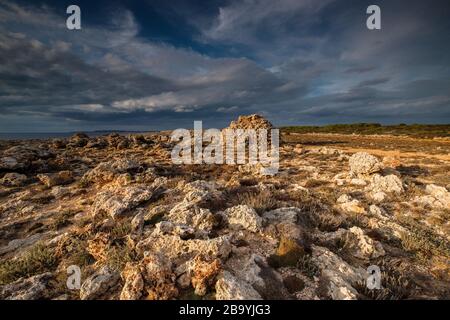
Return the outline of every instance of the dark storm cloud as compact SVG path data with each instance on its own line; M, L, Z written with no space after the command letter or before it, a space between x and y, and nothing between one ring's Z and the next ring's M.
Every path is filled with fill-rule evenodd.
M65 11L58 2L48 0L46 6L32 6L5 1L0 6L0 131L42 131L42 126L55 130L71 130L75 128L162 129L189 125L193 119L203 120L210 125L223 125L238 114L258 112L265 115L278 124L367 121L394 122L449 122L450 96L450 38L449 5L446 1L437 0L431 5L421 1L410 1L406 7L403 1L378 1L382 11L382 31L368 31L365 25L367 1L360 1L356 6L342 0L265 0L192 2L131 1L105 13L88 11L95 10L82 0L80 4L84 16L97 18L84 20L82 31L65 30Z

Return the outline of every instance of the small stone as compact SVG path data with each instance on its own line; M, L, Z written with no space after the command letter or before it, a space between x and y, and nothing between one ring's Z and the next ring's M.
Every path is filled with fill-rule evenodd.
M227 209L224 213L228 220L229 224L234 225L238 225L248 230L254 232L259 232L262 226L262 220L260 216L256 212L254 209L246 205L239 205L234 207Z
M27 176L23 174L15 173L6 173L0 181L0 185L6 186L9 187L18 187L24 185L27 180Z

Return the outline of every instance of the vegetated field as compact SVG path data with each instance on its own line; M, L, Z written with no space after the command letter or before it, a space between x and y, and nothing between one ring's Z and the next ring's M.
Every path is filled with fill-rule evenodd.
M281 128L283 132L308 133L337 133L344 134L387 135L403 135L422 138L447 137L450 137L450 124L429 125L421 124L414 124L408 125L404 124L394 125L382 125L378 123L357 123L355 124L334 124L322 126L290 126Z

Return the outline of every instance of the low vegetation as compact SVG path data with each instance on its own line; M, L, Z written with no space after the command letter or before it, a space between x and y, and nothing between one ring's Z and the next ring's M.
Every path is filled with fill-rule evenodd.
M411 125L404 124L394 125L382 125L378 123L357 123L355 124L337 124L321 126L295 126L283 127L281 128L282 132L295 133L327 133L350 134L356 134L371 135L375 134L398 135L403 135L421 138L450 137L450 124L434 125L411 124Z

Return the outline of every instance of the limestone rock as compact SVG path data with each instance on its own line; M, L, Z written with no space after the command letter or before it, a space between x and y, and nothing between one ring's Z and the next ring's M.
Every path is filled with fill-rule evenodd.
M344 194L337 199L338 207L342 210L348 213L364 214L366 210L362 206L359 200L355 199L352 199L351 197L346 194Z
M399 194L404 192L404 189L403 184L400 178L393 174L385 176L382 176L378 174L376 174L372 176L371 183L369 187L371 191L377 193L375 192L395 193Z
M137 210L137 212L131 221L131 225L132 229L135 233L140 234L142 233L144 227L146 211L142 208L141 208Z
M175 297L178 295L178 291L175 285L175 275L172 270L172 262L165 255L158 253L157 254L151 253L146 253L145 257L140 263L145 285L145 288L148 294L147 298L151 300L167 300Z
M135 185L131 186L127 186L119 189L114 192L110 191L106 191L99 193L96 197L91 209L93 214L96 215L102 212L105 212L114 218L122 217L128 211L136 207L140 204L151 199L155 192L154 188L144 185Z
M381 191L377 191L379 192L372 192L370 195L370 196L374 202L380 203L383 202L386 198L386 193Z
M207 292L211 285L213 284L216 277L221 270L222 265L220 259L216 258L212 260L205 257L201 255L197 255L193 260L189 261L189 266L188 267L191 274L191 283L195 290L195 294L200 296L204 296Z
M361 259L372 259L380 257L385 255L385 252L381 243L372 239L366 235L362 229L358 227L354 226L348 230L341 229L335 232L332 238L338 239L340 241L344 241L344 249L355 257Z
M68 144L69 147L82 147L86 146L89 141L89 136L84 133L76 133L69 139Z
M40 299L44 298L47 292L48 288L48 282L53 275L50 273L44 273L42 274L36 275L29 278L22 278L12 283L6 285L0 286L0 299L9 300L33 300Z
M365 280L366 273L363 269L352 267L335 254L323 247L312 245L312 259L319 269L325 283L328 296L334 300L354 300L358 298L358 292L351 285Z
M294 239L301 239L302 235L302 231L301 227L297 223L298 217L302 212L299 208L291 207L283 207L285 208L280 208L263 213L262 217L265 225L266 225L265 233L271 234L271 232L275 227L276 234L271 236L278 239L281 235Z
M120 300L137 300L141 298L143 294L144 286L144 282L143 277L140 270L138 266L128 263L124 269L121 274L122 278L125 282L120 295Z
M99 298L108 291L108 290L116 285L120 277L118 273L105 266L103 267L84 281L80 289L80 299L85 300L91 300Z
M441 187L433 184L430 184L426 186L425 192L428 193L428 196L419 197L416 201L427 204L434 208L450 209L450 194L445 187Z
M64 185L73 182L73 175L71 171L60 171L60 172L52 174L41 174L37 175L37 178L46 186L50 188L51 187L59 185Z
M299 240L294 238L286 237L286 235L282 235L277 249L275 254L271 256L269 262L271 266L276 267L295 266L300 258L305 255L305 249L303 245Z
M283 284L283 279L281 275L270 266L264 257L258 254L245 252L240 253L237 249L231 258L227 261L227 267L231 270L239 270L239 272L235 272L235 276L240 280L242 280L250 284L260 295L264 299L275 300L286 299L289 295Z
M178 235L170 235L160 236L150 235L149 237L141 241L137 245L137 250L142 252L146 251L155 252L162 252L170 259L189 259L199 254L207 256L212 259L217 258L226 259L231 251L231 245L228 236L220 236L209 240L194 239L182 240Z
M223 271L219 276L215 286L217 300L261 300L262 298L256 290L248 283L244 281L239 280L235 277L228 271Z
M117 176L121 174L126 173L139 167L139 163L135 161L125 158L123 159L112 160L107 162L103 162L99 164L93 169L89 171L83 176L81 180L85 182L94 183L103 183L111 181Z
M15 173L6 173L0 180L0 185L6 186L9 187L16 187L24 185L27 179L27 176L23 174Z
M187 225L181 224L175 224L169 221L162 221L156 224L155 223L155 228L152 233L153 237L154 236L175 235L179 237L184 240L196 238L196 236L202 233L196 233L196 230L192 227Z
M263 117L259 115L255 114L247 116L239 116L238 120L236 121L232 121L229 126L230 129L269 129L273 128L273 125L267 120Z
M382 163L375 157L367 153L363 152L358 152L351 156L349 160L350 171L358 175L367 175L378 172L383 168Z
M28 146L18 145L2 151L2 154L0 158L0 170L10 170L23 169L28 167L35 161L42 159L47 159L53 155L49 152L44 150L36 147Z
M174 223L179 224L184 224L200 230L204 230L209 231L214 227L215 223L215 218L209 209L200 208L196 205L188 202L184 200L180 203L171 209L168 215L167 214L167 219Z
M40 240L46 235L42 233L37 233L35 234L30 236L26 238L20 239L15 239L10 241L7 246L0 248L0 255L17 250L18 249L24 248L30 246Z
M262 226L262 218L258 215L254 209L246 205L239 205L228 209L224 211L224 213L228 220L229 224L234 225L238 225L245 229L254 232L259 232Z

